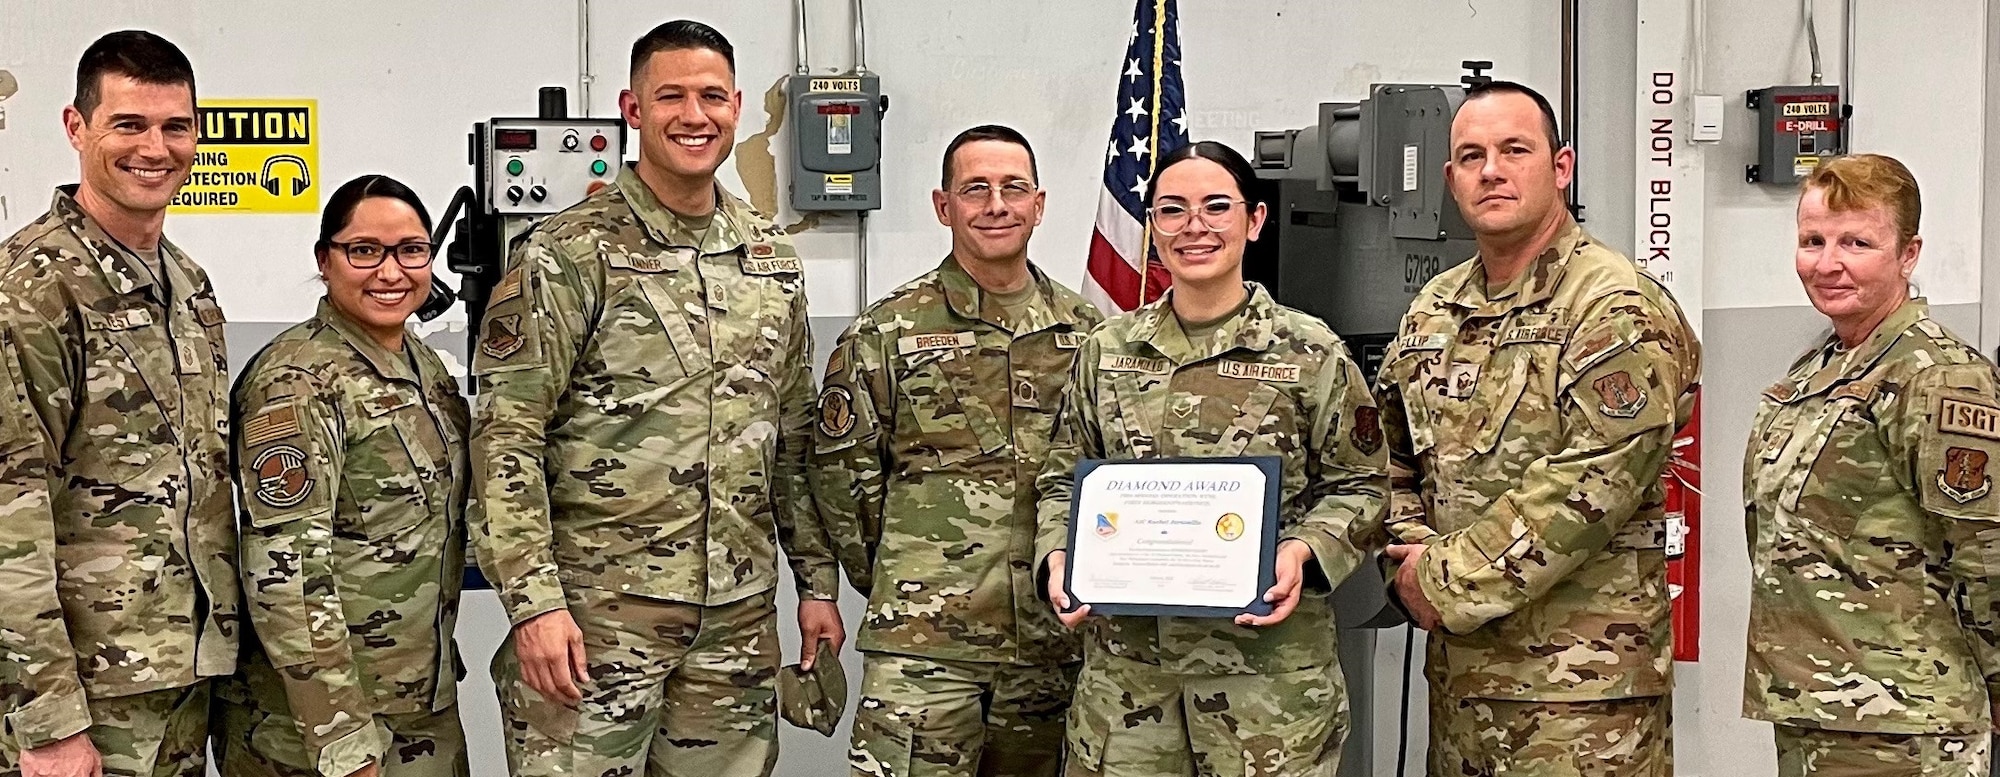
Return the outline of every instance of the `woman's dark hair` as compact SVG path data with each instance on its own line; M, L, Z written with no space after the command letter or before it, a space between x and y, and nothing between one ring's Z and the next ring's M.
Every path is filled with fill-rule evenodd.
M323 210L319 236L315 246L316 251L324 251L330 247L332 238L347 226L359 204L366 199L374 197L385 197L399 200L410 206L416 213L427 235L433 229L431 218L418 195L406 185L385 175L367 174L346 182L333 192Z
M1204 140L1182 146L1162 157L1153 177L1148 183L1145 206L1150 207L1157 193L1158 181L1165 170L1183 161L1197 158L1209 160L1222 166L1233 178L1238 188L1238 196L1245 200L1255 202L1251 194L1255 186L1256 177L1254 168L1242 155L1229 146L1216 141Z

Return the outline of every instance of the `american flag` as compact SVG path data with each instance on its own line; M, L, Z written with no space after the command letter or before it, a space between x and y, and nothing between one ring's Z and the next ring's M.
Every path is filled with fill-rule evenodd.
M1188 143L1176 0L1137 0L1135 20L1120 76L1117 103L1118 112L1112 128L1084 286L1084 295L1107 313L1126 312L1158 298L1170 283L1170 277L1152 249L1144 199L1147 186L1156 173L1157 159Z

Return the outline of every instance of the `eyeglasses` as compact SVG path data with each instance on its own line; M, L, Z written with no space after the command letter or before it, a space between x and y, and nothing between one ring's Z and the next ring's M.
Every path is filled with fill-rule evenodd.
M1003 202L1009 205L1019 205L1031 200L1037 190L1034 184L1024 180L1013 180L1003 183L997 190ZM984 182L968 183L951 193L964 205L983 205L988 203L996 190L992 185Z
M353 242L345 243L329 241L329 245L340 250L352 268L364 270L377 268L393 253L397 265L405 269L418 269L428 266L432 261L435 245L427 241L413 240L399 243L393 246L386 246L373 242Z
M1246 200L1217 197L1205 201L1197 208L1192 208L1184 203L1172 202L1155 205L1149 208L1154 230L1162 235L1175 236L1185 232L1198 217L1201 224L1209 231L1222 231L1235 225L1238 205L1250 205Z

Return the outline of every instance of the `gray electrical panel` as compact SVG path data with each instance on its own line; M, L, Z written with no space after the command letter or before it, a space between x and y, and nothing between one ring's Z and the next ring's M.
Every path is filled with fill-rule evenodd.
M881 208L881 119L887 108L887 99L882 96L878 77L866 74L838 76L793 75L789 82L793 136L791 191L792 209L799 211L861 211Z
M1807 176L1825 159L1845 152L1844 118L1846 112L1839 86L1774 86L1746 92L1746 107L1757 111L1758 159L1746 168L1746 180L1755 183L1794 185Z

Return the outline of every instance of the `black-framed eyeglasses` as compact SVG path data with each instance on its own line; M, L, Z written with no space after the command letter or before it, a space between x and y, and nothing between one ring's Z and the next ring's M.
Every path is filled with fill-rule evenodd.
M364 270L378 268L392 253L397 264L404 269L418 269L428 266L434 257L434 243L421 240L411 240L388 246L369 241L339 242L329 241L329 245L340 250L351 267Z
M1024 180L1017 179L1008 181L997 187L985 182L975 182L967 184L953 191L953 195L966 205L985 205L997 190L1004 203L1011 205L1020 205L1031 199L1037 190L1034 184Z

